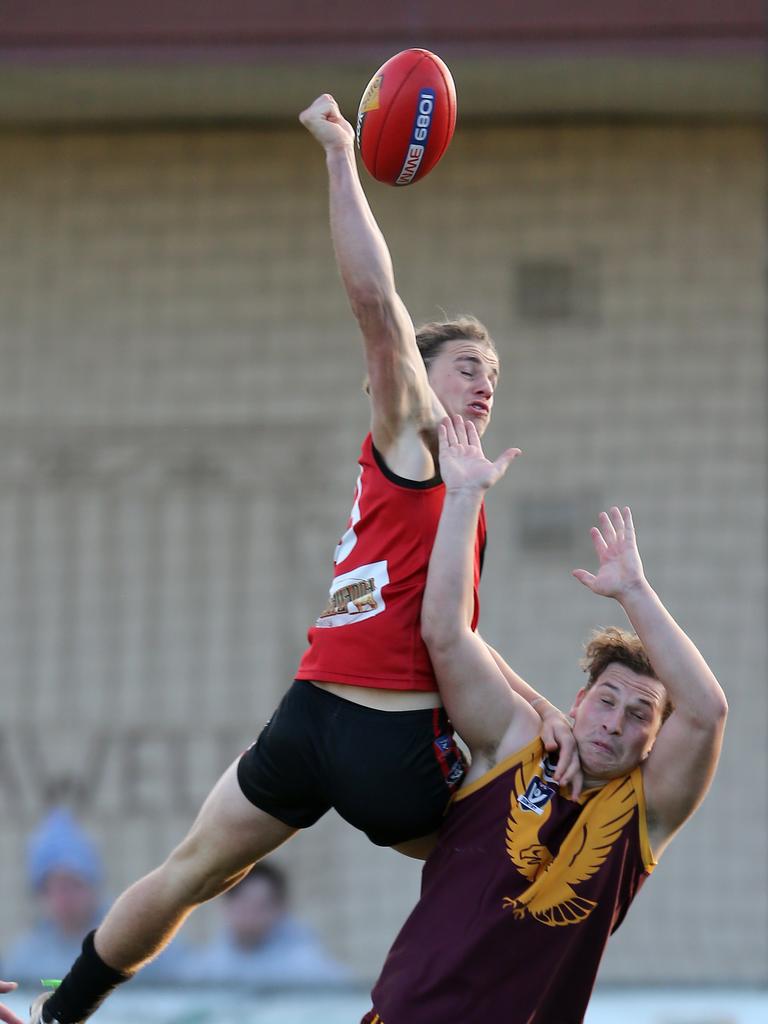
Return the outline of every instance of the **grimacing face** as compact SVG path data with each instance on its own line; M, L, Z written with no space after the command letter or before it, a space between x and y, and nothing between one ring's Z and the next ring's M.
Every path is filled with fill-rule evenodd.
M499 372L499 360L492 348L482 342L462 339L445 343L428 367L428 377L431 386L449 416L459 415L473 422L481 437L490 420Z
M636 672L621 663L610 663L590 687L580 689L570 710L574 721L573 735L576 740L586 780L600 782L619 777L631 771L648 756L661 725L666 693L663 684L656 679Z

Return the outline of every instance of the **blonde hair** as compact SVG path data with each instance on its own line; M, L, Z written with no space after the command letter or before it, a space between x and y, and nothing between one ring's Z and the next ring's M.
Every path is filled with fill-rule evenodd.
M428 372L430 365L439 354L444 345L454 340L465 340L476 341L486 345L494 354L498 354L493 340L484 324L475 317L467 314L443 321L434 321L424 324L416 330L416 342L426 368ZM363 381L363 391L370 396L370 384L367 374Z
M427 369L432 361L439 353L446 343L456 340L468 340L483 343L496 354L496 346L484 324L475 317L470 315L463 315L444 321L435 321L424 324L416 330L416 341L423 360Z

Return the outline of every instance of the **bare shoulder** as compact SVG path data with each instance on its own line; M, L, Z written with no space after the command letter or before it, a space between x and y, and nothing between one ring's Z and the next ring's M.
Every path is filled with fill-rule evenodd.
M541 719L535 710L524 700L520 699L515 705L515 715L501 739L494 753L495 764L504 761L530 744L541 732Z
M406 481L423 483L438 478L436 443L436 432L411 421L406 421L398 425L388 424L373 416L371 428L373 443L385 468L392 476Z
M470 785L497 771L506 769L505 763L524 750L539 736L541 721L538 715L529 707L529 716L521 706L519 710L519 718L515 718L497 744L481 745L473 744L471 750L471 762L464 781L464 786Z

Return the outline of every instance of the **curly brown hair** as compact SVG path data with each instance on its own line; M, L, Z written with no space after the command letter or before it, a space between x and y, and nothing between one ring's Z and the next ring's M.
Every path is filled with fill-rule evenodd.
M639 638L635 633L615 627L605 627L592 633L585 647L585 654L579 665L588 676L588 681L584 689L589 689L611 663L619 663L639 674L658 680L658 676L653 668L647 653ZM666 721L673 710L673 705L667 695L662 712L662 722Z

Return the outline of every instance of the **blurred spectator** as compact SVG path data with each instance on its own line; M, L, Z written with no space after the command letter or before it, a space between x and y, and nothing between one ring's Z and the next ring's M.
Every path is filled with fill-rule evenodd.
M29 883L38 901L39 919L30 929L15 940L2 958L5 974L17 980L38 984L41 977L62 977L78 953L84 935L98 924L100 917L99 894L103 873L100 858L91 840L79 827L70 813L61 807L49 813L28 841L26 864Z
M38 986L41 978L62 978L79 953L84 936L99 924L104 911L101 895L103 868L101 858L94 844L67 809L60 807L51 811L32 834L27 845L26 865L29 885L37 901L37 921L31 928L12 942L2 958L3 972L18 981ZM172 974L180 958L179 951L171 947L146 971L146 980L160 982Z
M287 878L275 865L261 863L254 866L243 880L223 895L218 902L223 916L223 926L210 942L198 950L187 954L183 968L185 979L191 982L250 986L273 985L320 985L351 981L350 972L324 951L314 933L290 914L288 906Z

